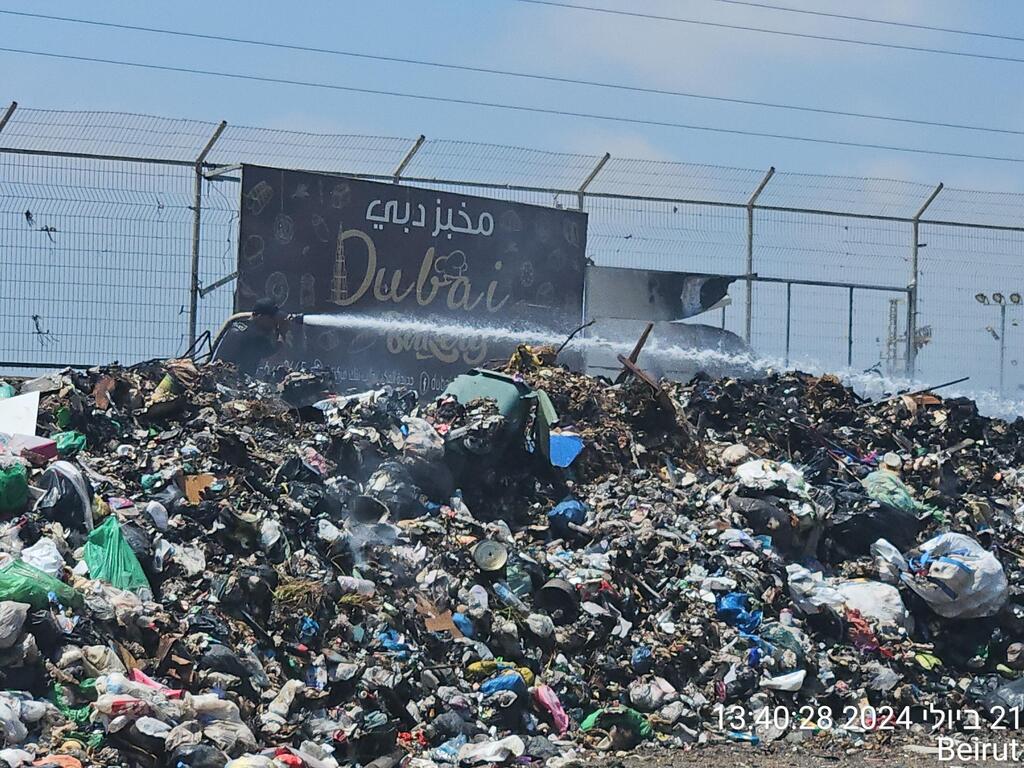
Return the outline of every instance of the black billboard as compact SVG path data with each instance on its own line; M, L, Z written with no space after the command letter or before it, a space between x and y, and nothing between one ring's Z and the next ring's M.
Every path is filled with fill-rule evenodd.
M471 327L544 329L552 334L568 333L581 323L586 243L586 213L344 177L247 165L243 167L236 311L248 310L259 298L270 297L288 313L347 315L352 322L334 327L306 324L287 352L290 363L320 364L332 368L341 386L359 387L384 383L410 386L427 395L439 391L458 373L510 355L515 339L473 332Z

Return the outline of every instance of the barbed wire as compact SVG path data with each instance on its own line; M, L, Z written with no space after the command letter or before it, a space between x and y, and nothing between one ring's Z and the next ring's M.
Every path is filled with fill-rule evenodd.
M114 157L173 163L194 162L217 129L217 122L117 112L53 110L18 107L0 134L0 151ZM539 190L559 195L573 195L603 160L600 154L556 152L525 147L458 140L428 139L413 153L401 176L407 180ZM391 177L416 144L416 138L327 133L228 125L206 160L213 165L248 163L376 177ZM591 181L586 191L588 195L704 202L744 207L766 171L694 163L611 157ZM778 171L758 199L757 208L815 211L831 215L871 216L910 220L937 185L903 180ZM1012 229L1024 227L1024 194L946 187L933 202L923 220Z

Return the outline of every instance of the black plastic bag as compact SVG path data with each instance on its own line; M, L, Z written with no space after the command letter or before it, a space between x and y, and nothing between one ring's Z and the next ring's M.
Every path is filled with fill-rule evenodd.
M43 489L44 493L35 504L34 511L48 521L61 523L67 529L80 533L89 532L93 527L92 508L93 488L80 470L69 462L59 461L51 465L43 474L38 482L38 486Z
M827 536L828 559L832 562L839 562L867 555L872 544L880 538L885 538L901 551L907 551L915 546L917 536L923 525L913 512L872 501L861 506L840 506L832 515Z

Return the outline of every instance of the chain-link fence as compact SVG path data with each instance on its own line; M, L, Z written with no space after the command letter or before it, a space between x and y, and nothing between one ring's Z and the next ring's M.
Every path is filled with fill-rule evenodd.
M567 153L459 141L316 134L117 113L36 110L13 106L0 114L0 258L4 267L0 293L0 369L9 371L68 364L83 365L178 355L197 332L216 328L231 311L239 209L238 164L249 163L360 176L557 207L585 209L589 214L588 255L596 265L736 275L730 306L694 320L724 327L748 339L756 353L785 365L813 361L818 368L906 372L931 383L970 375L972 387L1023 396L1024 201L1022 194L982 192L895 180L812 175Z

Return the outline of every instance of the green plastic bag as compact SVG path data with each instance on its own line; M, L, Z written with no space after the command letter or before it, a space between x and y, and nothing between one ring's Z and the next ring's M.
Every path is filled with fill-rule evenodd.
M8 514L21 512L28 503L28 482L26 468L21 462L15 461L5 465L0 465L0 513Z
M631 708L622 706L614 706L595 711L585 718L580 725L580 730L586 732L595 728L607 729L614 725L632 732L637 739L647 739L653 736L653 728L647 718L639 712Z
M917 501L912 495L910 490L895 473L884 470L877 470L870 473L863 479L862 483L869 497L876 501L907 512L919 515L930 514L941 522L945 520L942 511L930 505Z
M54 683L52 687L51 700L64 717L80 727L86 727L90 724L91 708L88 704L77 708L70 706L64 691L64 686L59 683Z
M82 595L70 586L27 563L17 560L0 569L0 601L14 601L28 604L35 610L47 607L49 603L49 593L53 592L64 606L80 607L84 603Z
M141 565L121 531L119 523L115 517L111 516L90 533L84 548L84 559L89 568L91 578L108 583L118 588L134 592L144 599L152 599L153 593Z
M72 419L70 410L67 406L63 406L55 413L55 419L58 426L62 429L66 430L68 426L70 426Z
M52 437L56 443L58 454L62 457L69 457L74 455L86 447L86 438L84 434L74 431L55 433Z
M6 382L0 381L0 400L10 398L15 396L16 392L13 386Z

